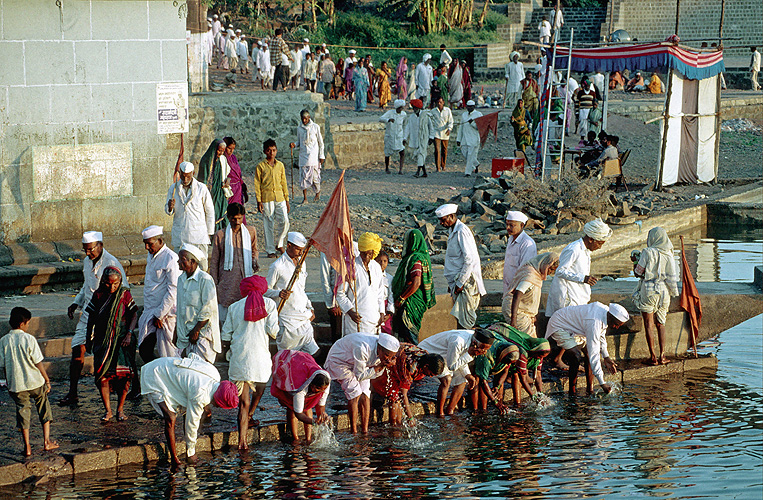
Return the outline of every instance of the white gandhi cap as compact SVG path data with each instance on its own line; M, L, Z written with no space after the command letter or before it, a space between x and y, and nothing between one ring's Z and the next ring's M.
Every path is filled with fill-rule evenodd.
M142 232L142 237L144 240L158 236L163 235L163 227L161 226L152 225L145 228Z
M519 211L507 211L506 214L506 220L509 221L517 221L522 223L526 223L528 219L528 217L523 213Z
M199 248L194 245L187 243L183 243L180 249L180 252L185 251L193 256L197 262L200 262L206 258L206 255Z
M609 313L617 319L623 323L627 322L630 318L629 314L625 308L621 305L616 303L609 303Z
M179 166L180 171L184 173L193 173L195 168L193 164L190 162L182 162Z
M84 244L98 242L102 242L103 238L102 237L102 233L97 231L88 231L83 233L82 242Z
M287 241L299 247L305 247L307 243L307 240L303 234L298 232L289 232L287 235Z
M443 204L435 210L435 215L439 218L441 218L451 214L455 214L458 209L458 205L454 204Z
M398 99L394 101L394 106L395 108L404 107L405 105L405 100L401 99Z
M400 344L396 338L391 335L384 333L379 334L378 344L383 348L391 352L396 352L399 350Z
M474 106L476 105L474 101L472 100L468 100L466 104L468 106Z

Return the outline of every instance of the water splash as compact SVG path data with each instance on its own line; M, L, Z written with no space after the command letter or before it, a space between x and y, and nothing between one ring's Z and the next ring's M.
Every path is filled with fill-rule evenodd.
M556 402L543 393L537 392L532 398L530 402L528 402L526 407L528 411L536 413L541 413L550 410L556 406Z
M333 424L330 420L324 423L313 425L313 441L311 445L314 448L324 450L338 450L340 447L339 443L335 435L333 427Z
M415 419L409 420L410 419L405 419L402 427L405 433L405 438L409 447L415 449L420 449L428 446L433 442L433 438L432 434L428 432L423 424L419 421Z
M611 391L608 393L601 391L596 391L596 397L603 399L610 399L619 397L623 393L623 388L622 383L618 382L610 382Z

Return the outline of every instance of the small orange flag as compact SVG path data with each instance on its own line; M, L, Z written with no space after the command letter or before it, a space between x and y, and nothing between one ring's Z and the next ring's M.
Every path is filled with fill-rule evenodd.
M348 202L344 184L344 170L326 206L310 239L315 247L325 254L330 264L337 273L335 292L342 283L355 284L355 271L353 245L353 231L351 223Z
M497 135L498 113L494 112L475 119L475 122L477 126L480 137L480 145L484 146L491 130L494 134L494 140L497 140Z
M702 315L702 309L699 295L685 255L684 242L683 236L681 236L682 274L682 290L679 298L681 309L688 313L691 333L691 346L695 348L696 355L696 347Z

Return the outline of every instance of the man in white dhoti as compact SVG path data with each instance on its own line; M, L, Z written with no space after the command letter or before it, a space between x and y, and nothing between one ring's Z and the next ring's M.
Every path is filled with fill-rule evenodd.
M391 156L399 154L400 161L398 174L402 175L405 153L405 148L404 144L405 136L405 131L404 126L406 118L406 114L403 110L406 102L402 99L398 99L394 101L394 108L385 112L379 119L380 122L385 124L384 149L385 161L385 170L387 174L391 173L389 167Z
M480 259L474 237L470 229L457 218L456 214L458 206L454 204L446 204L439 207L435 213L443 227L448 228L449 232L444 264L444 275L448 284L448 289L454 303L451 313L457 320L460 328L472 328L476 320L476 311L479 305L481 296L487 294L482 279Z
M558 310L565 307L586 304L590 301L591 293L591 287L597 283L598 279L590 275L591 253L601 248L612 235L612 230L599 218L584 224L584 237L569 244L564 248L560 255L559 265L554 276L548 295L545 310L545 316L550 317ZM558 368L568 369L562 361L564 349L553 359Z
M465 176L468 177L473 173L477 172L479 164L478 155L480 147L480 136L475 119L483 116L481 112L475 110L475 103L472 99L466 102L466 111L462 112L461 123L457 136L457 142L466 161L465 170Z
M287 238L286 251L275 261L270 266L267 277L268 289L265 295L278 303L286 301L278 316L280 328L276 339L276 343L279 351L284 349L303 351L313 356L319 349L314 337L314 331L311 323L315 316L312 304L305 292L305 285L307 277L306 266L303 262L300 272L291 289L287 290L288 285L295 271L298 262L307 243L307 239L299 232L289 232Z
M179 357L179 352L173 341L176 319L177 282L181 273L178 264L178 255L164 244L162 226L148 226L142 233L144 244L148 252L144 283L144 309L138 323L139 332L137 337L140 356L145 364L158 357Z
M211 65L214 52L214 40L213 25L212 18L208 18L207 23L207 31L204 35L203 42L203 54L204 60L207 65Z
M179 265L183 273L178 279L177 290L177 299L176 344L184 357L193 352L210 363L215 363L217 354L221 352L220 330L216 289L215 284L211 276L199 268L199 263L203 256L202 251L192 244L182 244L179 254Z
M430 65L431 55L427 53L423 57L422 61L417 65L414 73L415 75L415 97L424 103L424 108L428 107L430 100L430 91L433 78L433 71Z
M233 30L228 30L228 37L226 42L225 51L225 56L228 63L228 69L235 73L237 71L239 63L238 48L238 41L236 35L231 31Z
M505 98L503 104L503 108L508 108L513 110L522 94L522 87L521 82L525 77L525 73L523 65L519 60L519 52L513 51L510 56L510 62L505 65L505 77L506 81Z
M423 109L423 102L419 99L412 99L410 103L414 111L407 119L405 129L406 145L412 149L417 167L417 171L414 177L427 177L425 166L430 135L430 119L427 111Z
M324 365L331 378L340 384L348 401L348 411L351 431L354 435L358 429L357 423L359 410L361 422L361 432L367 433L370 420L370 380L379 376L389 367L394 364L394 357L400 346L399 341L390 335L382 333L378 336L365 333L354 333L337 340L330 349Z
M240 73L245 74L249 73L249 53L248 42L245 35L241 34L238 40L237 47L237 53L239 60Z
M381 238L373 233L365 232L358 240L359 255L355 260L355 274L356 280L354 290L350 289L349 284L344 283L337 292L336 300L343 314L342 335L346 336L353 333L362 332L375 334L379 333L381 324L385 322L388 316L386 311L385 302L386 297L385 278L380 266L374 259L381 249Z
M314 201L319 201L320 197L321 168L325 161L324 144L320 128L316 123L312 121L308 109L303 109L300 114L301 124L297 130L297 141L290 144L291 148L299 148L300 187L303 189L303 197L302 204L306 203L306 196L307 190L311 188L315 194Z
M505 216L506 222L506 227L508 239L505 254L503 270L503 285L502 312L506 322L511 322L511 312L512 296L510 289L518 269L529 260L537 255L537 249L535 241L524 231L528 218L524 213L517 211L507 211Z
M605 381L602 361L611 373L616 373L617 367L614 361L610 358L607 347L606 334L608 328L617 329L627 322L630 316L624 307L615 303L610 303L608 307L598 301L593 303L566 307L555 312L548 323L545 338L554 340L559 348L566 350L565 359L569 366L569 394L575 396L579 366L582 360L585 367L587 391L589 395L593 394L593 382L594 376L606 394L610 393L612 387Z
M272 362L269 349L269 338L275 339L279 329L277 307L274 301L263 296L267 289L267 280L260 276L250 276L242 280L239 288L243 298L230 306L221 334L224 351L229 362L228 376L238 389L239 403L238 427L239 433L239 450L248 449L247 433L252 415L255 411L264 392L272 370ZM260 424L256 421L251 421L256 427Z
M165 209L166 214L174 216L172 231L172 245L177 253L184 243L192 244L201 250L203 258L200 263L203 270L208 269L208 262L207 258L209 245L214 232L215 222L215 212L212 197L206 185L197 181L194 177L194 165L189 162L182 162L179 167L180 171L180 179L169 187Z
M191 354L189 358L159 358L143 366L141 372L142 393L164 420L164 430L173 468L180 465L176 448L175 425L176 417L181 407L186 409L184 440L186 445L187 462L196 463L196 446L198 431L203 413L209 404L225 409L235 408L238 404L237 389L231 381L220 381L220 375L216 368L195 354Z
M74 319L74 314L77 309L83 310L75 328L75 333L71 341L70 382L69 392L58 402L59 406L78 405L78 382L84 365L87 335L88 315L86 309L90 302L94 291L99 288L103 271L108 267L115 267L120 271L122 278L122 286L129 288L129 284L124 269L118 260L103 248L103 236L101 232L93 231L83 232L82 247L86 257L83 263L84 282L80 290L67 310L67 314L70 319Z
M267 44L258 42L260 47L257 56L257 61L258 77L260 81L262 90L269 86L272 79L272 68L270 60L270 52Z
M419 347L431 354L438 354L445 359L445 368L439 376L440 382L437 399L437 415L441 417L453 414L468 385L469 390L472 391L472 401L475 408L477 407L477 379L471 374L468 364L476 357L486 353L494 341L494 336L490 331L482 329L473 330L451 330L439 333L428 337L419 343ZM450 387L452 387L452 393L446 409L446 401Z

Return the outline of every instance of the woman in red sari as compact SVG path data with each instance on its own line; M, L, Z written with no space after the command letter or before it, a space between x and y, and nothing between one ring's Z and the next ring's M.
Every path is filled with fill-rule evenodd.
M390 404L390 422L394 425L400 425L402 421L402 410L404 409L409 422L415 421L408 398L408 393L413 383L429 376L439 376L443 371L445 364L443 357L438 354L431 354L417 346L402 342L395 358L395 364L386 370L379 376L371 380L371 386L374 391L388 400Z
M226 137L222 140L226 143L225 154L230 170L228 177L229 185L233 194L228 199L228 203L239 203L243 205L248 201L248 195L246 191L246 186L243 182L242 172L236 156L234 152L236 148L236 141L231 137ZM246 217L245 214L243 223L246 224Z
M472 99L472 80L470 72L465 60L462 60L461 62L463 77L462 75L463 87L463 98L464 108L466 102Z
M273 359L273 375L271 383L271 392L287 410L287 421L291 431L294 444L298 443L298 428L297 420L303 422L306 442L310 444L312 437L312 423L324 423L329 418L325 411L325 406L329 393L330 375L318 365L311 355L300 351L284 350L277 353ZM313 418L312 408L316 408L317 415Z

